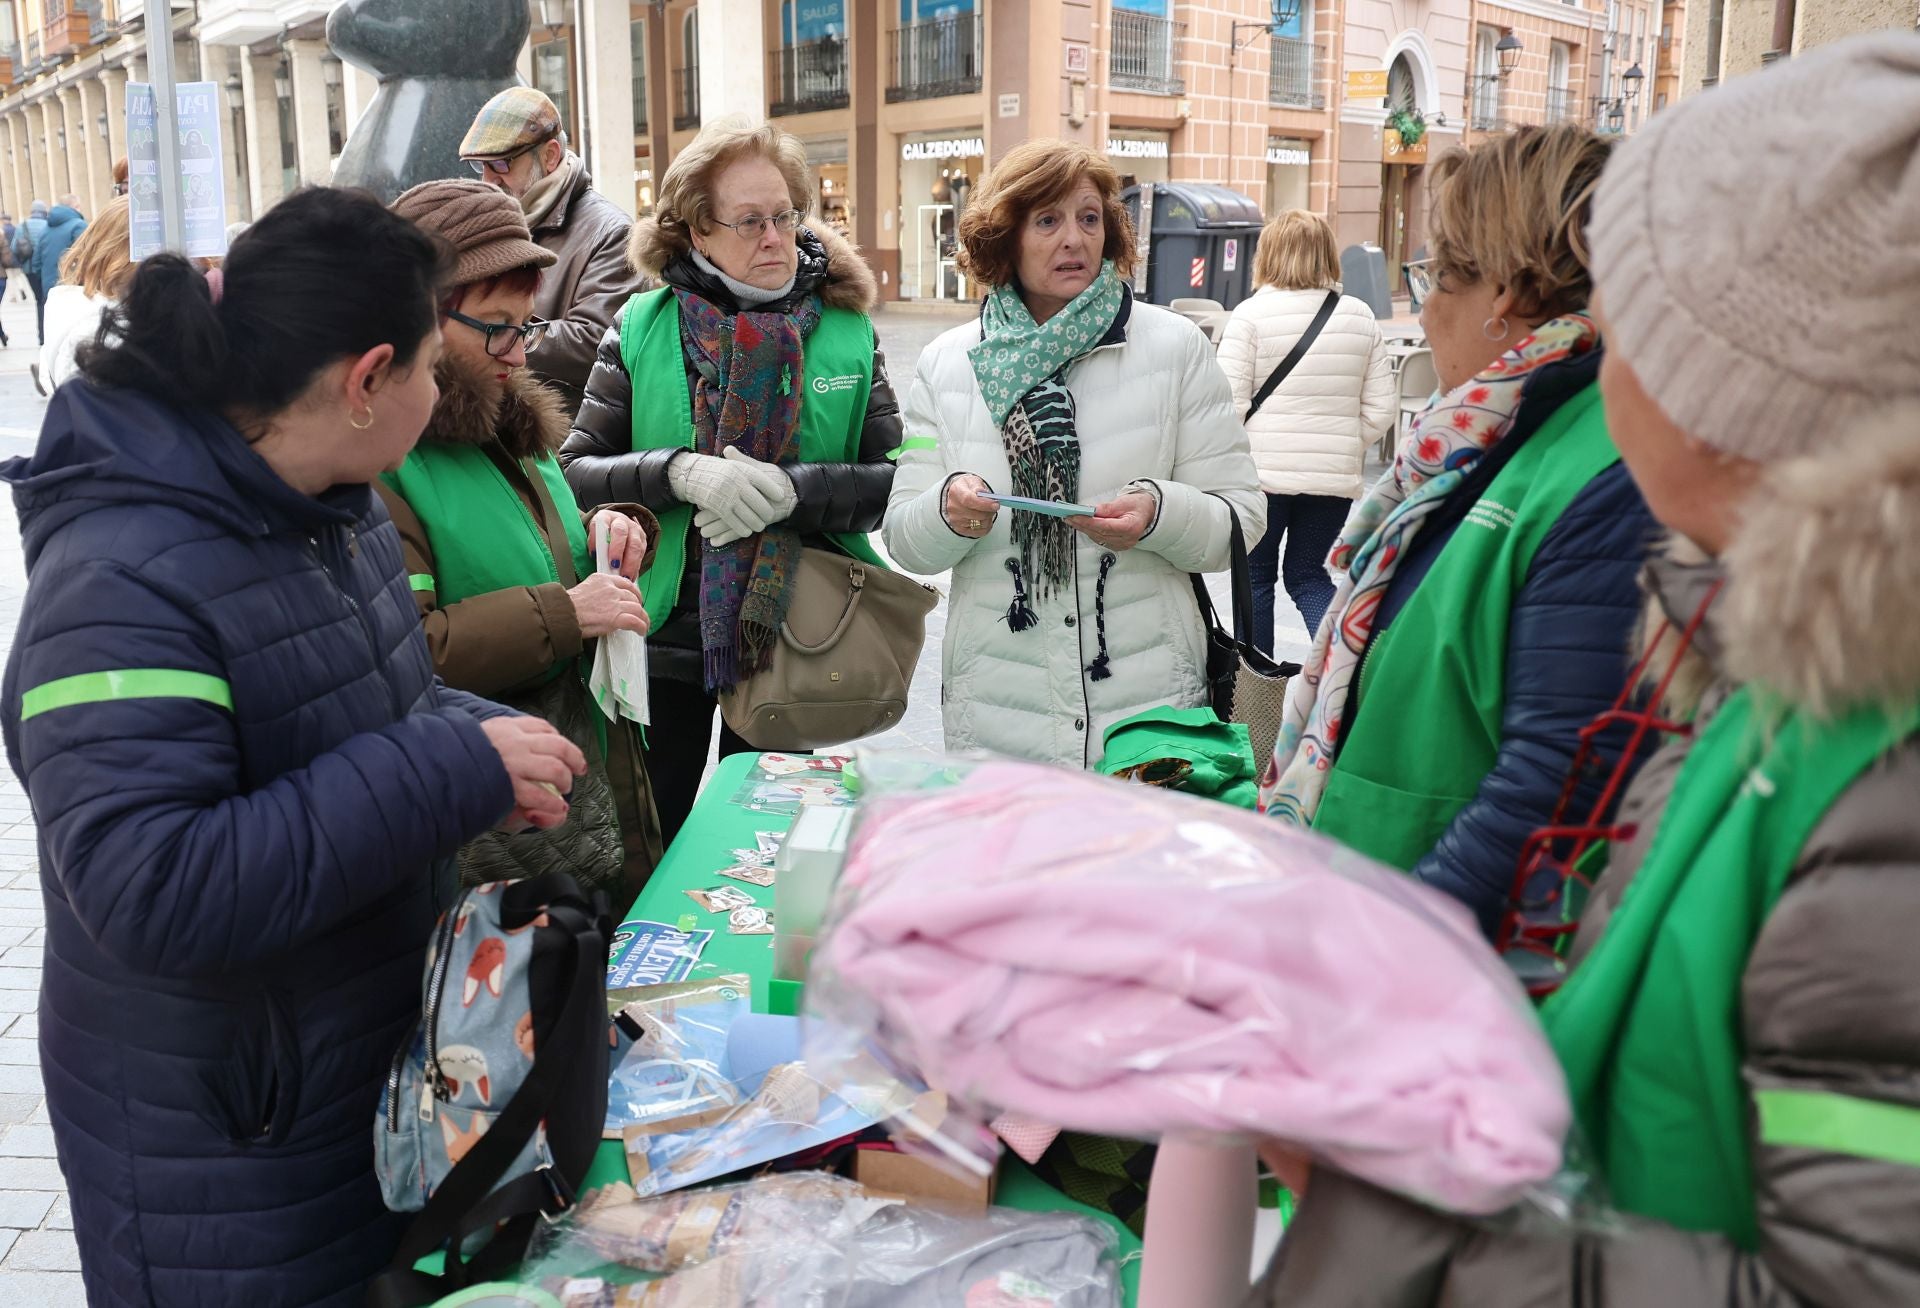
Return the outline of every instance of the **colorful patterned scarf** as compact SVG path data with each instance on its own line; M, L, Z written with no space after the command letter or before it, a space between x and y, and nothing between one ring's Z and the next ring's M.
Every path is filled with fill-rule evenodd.
M1128 292L1108 260L1091 285L1043 324L1035 322L1014 284L997 287L988 296L981 313L982 341L969 352L976 381L993 422L1001 428L1012 472L1012 495L1072 502L1077 496L1080 459L1074 398L1063 381L1066 368L1096 347L1112 327ZM1007 617L1012 630L1024 630L1038 621L1026 604L1027 584L1044 585L1046 594L1065 587L1071 572L1075 532L1061 520L1030 513L1016 513L1010 523L1017 559L1008 565L1015 571L1015 599Z
M787 464L798 459L803 343L820 320L820 302L816 295L789 312L727 314L702 297L677 289L683 349L694 371L693 412L696 452L717 457L730 447L768 464ZM709 692L725 689L766 666L790 605L801 545L798 533L775 524L758 535L719 547L702 543L699 608L704 681Z
M1337 575L1337 590L1317 633L1303 673L1292 680L1274 753L1261 780L1259 808L1268 815L1298 826L1311 825L1339 750L1350 689L1373 633L1374 619L1397 570L1424 524L1461 484L1479 460L1511 430L1527 378L1540 367L1588 352L1599 342L1598 330L1591 319L1579 314L1549 320L1475 378L1429 405L1402 443L1393 466L1354 508L1327 562Z

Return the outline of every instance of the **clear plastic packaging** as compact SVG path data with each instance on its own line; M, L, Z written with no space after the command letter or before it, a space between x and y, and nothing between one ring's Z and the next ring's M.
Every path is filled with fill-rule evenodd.
M761 1308L912 1308L917 1305L1045 1303L1052 1308L1112 1308L1121 1301L1113 1235L1103 1224L1075 1215L994 1209L972 1218L874 1197L855 1183L827 1173L805 1172L762 1177L740 1184L638 1200L622 1185L598 1190L557 1221L537 1231L525 1266L569 1308Z
M1455 901L1323 839L1214 802L1038 765L862 754L862 814L807 978L807 1063L833 1085L857 1084L878 1059L892 1075L919 1075L954 1099L965 1129L901 1123L959 1164L984 1173L997 1150L981 1146L984 1124L1002 1117L1128 1139L1281 1140L1358 1177L1451 1212L1487 1215L1528 1199L1561 1216L1587 1181L1564 1163L1572 1117L1561 1069L1521 987Z

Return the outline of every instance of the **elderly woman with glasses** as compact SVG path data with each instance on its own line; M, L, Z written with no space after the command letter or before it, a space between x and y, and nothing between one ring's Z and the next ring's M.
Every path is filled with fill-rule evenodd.
M1412 266L1441 390L1400 445L1393 467L1355 506L1329 557L1337 588L1302 675L1294 680L1261 800L1269 815L1323 833L1459 898L1493 935L1528 836L1552 817L1581 729L1609 704L1624 675L1638 604L1636 575L1654 526L1611 438L1599 394L1602 336L1587 307L1591 291L1585 232L1591 197L1609 156L1606 141L1580 126L1526 127L1440 159L1431 171L1430 262ZM1579 798L1590 805L1600 784L1585 778Z
M661 515L659 556L640 584L657 629L649 642L652 716L648 745L663 828L670 841L691 807L713 737L717 694L755 673L785 617L801 546L835 550L878 564L866 535L880 525L892 484L901 421L869 314L878 298L875 279L857 252L824 223L804 221L813 191L803 145L784 131L734 118L710 124L678 155L661 180L656 213L634 226L630 261L666 284L631 300L605 339L561 460L581 504L637 501ZM721 724L720 754L744 752L752 746Z
M630 723L598 720L586 687L587 642L616 631L647 632L648 620L635 581L650 556L658 526L649 510L634 504L581 514L553 455L568 431L563 402L526 372L527 353L546 325L531 314L538 278L556 257L531 241L523 212L511 196L477 181L435 181L410 189L393 204L396 212L454 247L458 260L454 286L442 305L442 349L436 369L438 400L418 445L397 471L384 475L378 488L400 532L408 572L436 672L450 685L511 705L552 722L587 754L590 770L574 786L568 820L554 830L491 834L462 850L462 873L470 882L560 869L607 891L620 909L637 896L659 852L658 828L638 738ZM594 541L607 536L610 571L596 572Z

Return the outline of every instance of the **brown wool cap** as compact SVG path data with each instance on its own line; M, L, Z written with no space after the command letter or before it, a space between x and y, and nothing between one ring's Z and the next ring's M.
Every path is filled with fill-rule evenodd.
M446 242L457 252L456 285L470 285L523 267L548 268L557 261L557 256L533 242L520 202L501 190L477 180L448 179L422 183L403 193L391 206L392 211Z

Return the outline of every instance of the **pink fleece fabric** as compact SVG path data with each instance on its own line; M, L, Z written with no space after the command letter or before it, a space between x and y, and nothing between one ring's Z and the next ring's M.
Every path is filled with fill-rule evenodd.
M1503 1209L1558 1171L1571 1115L1562 1074L1521 989L1452 900L1324 840L1215 803L1035 765L993 763L949 789L873 801L848 856L835 921L814 954L809 990L827 1017L863 1022L946 1091L981 1112L1139 1140L1178 1135L1277 1136L1358 1177L1447 1210L1481 1215Z

